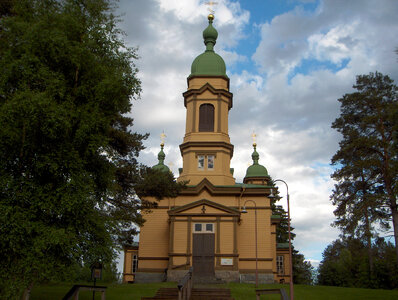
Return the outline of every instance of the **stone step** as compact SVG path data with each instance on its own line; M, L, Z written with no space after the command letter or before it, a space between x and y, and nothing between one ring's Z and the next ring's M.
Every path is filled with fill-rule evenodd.
M190 300L233 300L231 293L229 289L215 288L193 288ZM154 297L142 297L141 300L163 300L178 299L178 288L160 288L156 293Z

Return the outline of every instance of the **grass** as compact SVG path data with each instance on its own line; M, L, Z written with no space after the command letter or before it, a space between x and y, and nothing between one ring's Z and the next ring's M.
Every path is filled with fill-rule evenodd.
M319 286L295 285L295 300L365 300L398 300L398 290L381 290ZM117 284L107 285L106 300L139 300L145 296L153 296L158 288L163 287L176 287L176 283L170 282L163 283L137 284ZM34 287L31 296L31 300L50 300L61 299L73 285L73 283L68 284L64 283L60 284L51 284ZM233 298L237 300L255 299L255 289L254 284L248 284L231 283L216 286L219 288L230 288ZM289 285L271 284L261 284L258 289L273 288L283 288L289 293ZM92 300L92 292L84 291L79 294L79 299L88 300ZM261 299L273 300L280 299L280 295L263 295ZM95 300L100 299L100 293L96 293ZM97 285L104 285L100 283Z

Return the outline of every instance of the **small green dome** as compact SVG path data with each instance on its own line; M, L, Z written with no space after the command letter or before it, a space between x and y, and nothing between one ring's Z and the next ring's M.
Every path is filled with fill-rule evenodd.
M191 73L189 77L197 75L208 76L223 76L227 78L226 71L226 66L224 61L222 57L214 52L214 46L216 42L218 35L218 31L212 26L213 18L214 18L211 14L208 19L209 19L209 24L207 28L203 32L203 37L206 48L205 52L196 57L191 66Z
M268 177L268 173L267 169L263 166L259 164L258 165L259 156L258 152L256 150L256 144L254 144L253 147L254 147L254 151L252 154L253 164L247 169L245 178L254 177Z
M165 154L163 151L164 146L162 142L161 146L161 149L159 153L158 154L158 164L153 166L152 169L157 170L163 171L166 172L170 172L170 170L165 164L164 166Z

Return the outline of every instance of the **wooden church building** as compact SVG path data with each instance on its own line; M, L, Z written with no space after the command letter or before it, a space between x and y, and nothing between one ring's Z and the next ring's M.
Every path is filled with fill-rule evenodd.
M260 164L255 142L252 156L253 162L248 168L242 184L235 182L230 164L234 148L230 141L228 130L228 114L233 105L233 96L229 89L229 81L224 60L214 50L218 34L212 23L215 16L209 15L209 26L202 32L206 50L192 61L191 74L187 77L188 89L183 94L186 111L186 129L184 138L180 147L183 163L178 180L189 181L188 186L176 198L160 200L157 208L142 212L146 221L140 229L139 244L125 246L123 282L145 282L176 281L184 276L192 265L194 276L216 280L242 282L255 282L256 269L260 283L289 282L289 257L287 244L276 244L276 228L280 221L280 216L273 214L269 197L271 192L270 179L266 168ZM164 163L165 156L162 142L159 157L159 163L153 167L169 172L168 167Z

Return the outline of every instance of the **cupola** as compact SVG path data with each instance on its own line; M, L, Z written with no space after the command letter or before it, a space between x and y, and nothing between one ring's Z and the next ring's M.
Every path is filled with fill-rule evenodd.
M246 174L244 179L244 183L261 184L266 184L267 182L270 178L268 174L268 172L266 168L258 163L259 159L259 155L257 151L256 150L256 143L253 143L253 146L254 150L252 154L253 164L247 168Z
M154 170L158 170L166 172L170 172L170 170L164 163L165 158L165 154L163 150L164 148L164 143L162 143L160 144L161 148L160 152L158 154L158 164L155 165L151 168Z
M196 57L191 66L191 73L188 78L195 76L221 76L227 78L229 77L226 74L226 66L223 58L214 51L214 46L216 42L218 35L217 31L212 24L214 19L214 15L210 14L208 17L209 23L208 27L203 31L203 37L206 48L205 52Z

